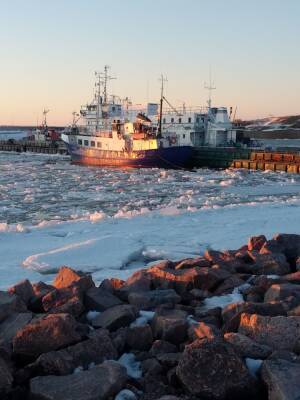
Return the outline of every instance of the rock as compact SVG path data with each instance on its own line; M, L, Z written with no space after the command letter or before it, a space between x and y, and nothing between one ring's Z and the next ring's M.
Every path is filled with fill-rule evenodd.
M106 360L113 360L117 358L118 354L112 343L107 331L99 329L101 330L96 330L91 333L88 339L61 350L45 353L40 356L35 363L35 367L39 374L43 373L43 375L66 375L72 373L76 367L81 367L86 370L91 363L99 364Z
M200 397L219 400L232 397L241 398L247 397L252 392L254 381L242 360L235 352L232 346L219 339L195 340L192 344L186 346L177 368L177 374L181 382L189 392Z
M77 286L71 286L52 291L46 295L42 299L42 304L45 312L56 313L67 313L71 314L75 317L79 317L84 311L83 299L81 289Z
M245 282L237 276L236 277L235 275L228 278L217 287L213 294L215 296L232 293L233 289L240 286L244 284Z
M84 303L87 309L90 310L103 311L114 306L122 304L122 301L117 297L108 291L104 289L95 287L91 287L93 288L88 289L85 295Z
M111 333L111 336L113 343L114 346L118 352L119 355L123 354L125 350L126 343L127 337L127 333L128 327L123 327L121 328L120 328L116 331Z
M213 250L211 249L207 249L204 254L204 258L208 260L212 265L216 264L221 263L224 261L226 256L222 252Z
M272 354L267 358L270 360L274 360L272 359L279 360L277 359L285 360L291 362L293 362L300 363L300 356L295 354L296 353L285 350L276 350L272 352Z
M259 344L254 341L246 336L239 333L227 333L224 335L224 339L233 346L238 354L242 357L246 357L256 359L266 359L272 353L272 349L268 346Z
M198 257L196 258L190 258L179 261L181 262L176 263L175 269L177 270L182 269L186 269L196 267L209 267L211 266L211 262L209 261L204 257Z
M278 234L273 237L274 241L281 247L283 252L289 260L290 259L295 259L300 256L300 235L294 234Z
M27 306L30 300L34 295L34 291L32 286L29 280L26 279L9 288L8 291L10 294L14 294L20 297Z
M52 376L36 377L30 381L30 390L33 396L49 400L103 400L115 395L124 387L127 379L126 368L114 361L105 361L104 363L88 371L84 371L65 376Z
M266 385L268 389L268 400L295 400L299 399L300 387L300 382L299 378L300 374L300 365L296 363L291 363L287 361L283 360L267 360L263 362L261 370L261 376L263 381Z
M111 331L114 331L122 327L126 327L127 326L136 319L138 315L137 310L133 306L129 305L118 305L106 310L94 319L92 321L92 325L97 328L99 327L107 329Z
M200 322L197 324L193 324L189 329L189 338L193 341L197 339L205 339L203 338L209 339L213 339L221 336L221 332L215 326L208 324L204 322Z
M45 311L42 304L42 298L55 289L53 286L45 284L46 283L39 281L41 282L35 283L32 286L34 293L34 295L30 300L27 308L36 313L44 313Z
M25 304L17 295L8 293L4 291L0 291L0 322L2 321L13 312L18 312L22 313L27 311L26 305Z
M178 363L181 357L181 353L175 352L177 353L167 353L156 355L157 359L164 368L169 369L170 369L178 365Z
M296 271L300 271L300 256L298 257L297 257L295 261L295 265Z
M147 323L146 325L140 326L136 326L128 328L127 333L126 341L127 345L130 349L137 350L145 351L149 350L152 345L153 341L153 337L151 328Z
M296 285L288 283L284 283L286 284L274 284L269 288L265 294L264 299L265 302L271 302L284 300L291 296L297 295L296 296L300 298L300 285Z
M151 324L153 332L154 337L157 339L161 339L177 345L181 343L186 339L188 326L187 319L187 313L181 310L161 309L155 313L154 317Z
M81 337L76 320L70 314L50 314L46 316L28 324L18 331L13 340L13 350L16 355L27 357L36 357L43 353L62 348L80 341Z
M8 392L12 385L13 381L13 377L8 366L4 360L0 357L0 394L1 398Z
M248 245L248 250L251 251L255 250L259 252L262 247L267 241L266 237L264 235L260 235L258 236L254 236L249 238Z
M259 252L261 253L259 254L279 254L283 253L283 247L276 241L272 239L273 240L267 240L262 247Z
M229 332L233 332L237 331L240 324L240 318L242 313L257 314L267 316L277 316L281 315L286 316L286 309L283 303L279 302L271 303L255 303L245 302L243 303L234 303L227 306L223 309L222 315L224 323L223 328L222 327L224 333Z
M90 274L87 274L80 271L76 271L66 266L64 266L59 269L59 271L54 280L53 285L56 289L60 289L69 287L73 285L77 286L80 290L84 292L90 288L90 287L94 287L94 283Z
M288 274L281 278L288 282L294 284L300 284L300 272L298 269L298 271Z
M164 396L159 398L158 400L180 400L180 398L176 396L170 395L166 395Z
M180 302L180 298L177 294L173 289L169 289L165 290L156 289L151 291L143 292L133 292L129 294L128 299L129 303L135 306L140 309L145 310L153 309L159 305L164 304L170 304L174 306L175 304Z
M13 313L4 320L0 325L0 344L7 343L11 343L12 339L16 335L17 331L21 329L32 320L32 313Z
M207 298L212 296L212 295L209 291L205 290L197 289L193 289L189 292L192 296L192 297L198 300L203 300Z
M151 281L151 277L152 276L148 275L147 270L139 270L141 271L136 271L133 275L129 277L121 287L116 291L116 295L122 300L124 301L128 301L128 297L130 293L135 292L145 292L151 290L152 283Z
M156 287L169 288L174 288L179 294L196 288L206 290L213 290L221 283L230 276L230 273L222 269L216 269L205 267L195 267L187 269L161 269L154 266L154 267L149 268L148 272L152 278Z
M161 365L157 360L156 358L150 358L143 361L142 360L141 366L143 373L143 375L147 374L156 375L161 374L163 370L162 366Z
M246 335L258 343L269 346L273 349L291 350L292 352L300 337L300 317L290 316L292 317L278 316L274 317L262 316L254 314L251 315L244 313L241 315L240 322L239 333Z
M254 263L251 268L253 274L270 275L285 275L291 272L290 267L288 263L284 254L262 254L255 252L251 252L253 253L249 253L253 259Z
M149 354L153 356L157 356L158 354L171 353L177 352L177 348L175 345L164 340L155 340L149 352Z

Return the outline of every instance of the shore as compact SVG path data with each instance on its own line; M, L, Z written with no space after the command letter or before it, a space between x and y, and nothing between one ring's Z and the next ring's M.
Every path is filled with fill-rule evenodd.
M300 391L299 375L300 363L300 235L280 234L268 241L263 235L250 238L247 244L236 250L219 251L207 250L203 256L175 261L165 260L149 268L137 271L125 281L117 278L105 279L96 287L91 275L62 266L51 285L42 282L34 283L25 280L0 293L0 399L71 400L114 399L118 400L235 399L296 399Z

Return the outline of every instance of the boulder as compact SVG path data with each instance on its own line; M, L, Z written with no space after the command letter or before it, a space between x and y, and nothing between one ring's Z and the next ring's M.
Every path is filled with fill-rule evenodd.
M233 275L228 278L217 287L213 294L215 296L232 293L233 289L240 286L244 284L245 283L242 279L235 275Z
M262 254L255 252L249 252L255 264L251 266L252 273L259 275L285 275L291 272L290 266L286 259L285 255L280 253L280 254L274 253L276 254Z
M153 337L151 328L147 323L146 325L140 326L136 326L128 328L127 333L126 341L127 345L130 349L136 350L145 351L149 350L152 345L153 341Z
M211 266L211 262L209 261L204 257L198 257L194 258L188 258L180 261L176 263L175 269L177 270L182 269L187 269L195 267L209 267Z
M291 296L298 296L300 301L300 285L298 285L287 283L282 283L280 284L274 284L269 288L265 294L264 299L265 302L272 302L284 300Z
M114 331L122 327L129 326L131 322L132 322L137 318L138 314L136 308L130 305L118 305L113 307L106 310L102 313L92 320L92 325L97 328L104 328L109 330Z
M46 316L28 324L18 331L13 340L13 352L17 355L27 357L37 357L43 353L62 348L80 341L82 339L77 322L70 314L50 314Z
M300 272L298 269L298 271L288 274L282 277L283 280L284 278L284 281L288 281L289 283L296 284L300 284Z
M152 309L162 304L170 304L174 306L175 304L180 302L181 298L173 289L165 289L167 290L159 289L143 292L131 292L128 297L129 303L135 306L139 309L146 310Z
M85 295L84 301L85 307L89 310L103 311L114 306L123 304L122 303L122 301L117 297L108 291L104 289L95 287L88 289Z
M94 287L94 283L90 274L87 274L80 271L76 271L66 266L60 268L53 282L53 286L58 289L66 288L73 285L77 286L80 290L84 292L91 287Z
M12 385L13 381L13 377L9 368L5 361L0 357L0 394L1 398L8 392Z
M296 271L300 271L300 256L298 256L295 261L295 265Z
M100 329L94 331L90 334L88 339L61 350L45 353L40 356L35 363L35 370L44 375L66 375L72 373L77 367L81 367L86 370L92 363L99 364L106 360L117 359L118 354L112 343L107 331Z
M28 305L28 308L32 311L37 313L41 313L45 312L45 311L42 304L42 298L49 293L56 289L51 285L49 285L41 281L37 283L34 283L32 286L34 292L34 296L31 299Z
M200 397L217 400L226 399L231 397L240 398L247 398L252 391L255 382L242 360L235 352L232 346L219 339L204 339L195 341L191 344L186 346L182 356L177 367L177 374L180 380L187 390L189 392Z
M177 352L177 347L173 344L164 340L155 340L149 352L150 355L153 356L157 356L158 354L171 353Z
M272 317L253 314L242 313L240 320L239 334L240 333L247 336L260 344L266 345L274 349L289 350L293 351L293 350L300 338L300 317L290 316L291 317L279 316Z
M49 293L42 298L42 304L45 312L56 313L67 313L71 314L75 317L79 317L84 311L83 298L81 289L77 286L70 286L63 288L54 290Z
M188 325L187 318L187 313L181 310L163 309L163 308L156 312L153 319L151 324L153 333L155 339L161 339L177 345L181 343L186 340L187 334Z
M222 269L216 269L205 267L195 267L187 269L161 269L154 266L149 269L148 272L151 276L156 287L169 288L175 289L179 294L196 288L206 290L213 290L221 283L230 276L230 273Z
M213 325L203 322L199 322L199 323L191 325L189 329L189 338L193 341L197 339L205 339L203 338L209 339L213 339L221 336L221 332Z
M30 390L32 395L39 399L56 400L104 400L116 395L126 384L127 377L126 368L114 361L107 361L92 369L65 376L51 376L37 377L30 380Z
M135 292L145 292L151 290L152 283L151 281L151 277L152 276L148 275L147 270L139 270L141 271L136 271L133 275L129 277L121 287L117 290L116 289L116 294L120 299L124 301L128 301L128 297L130 293Z
M300 235L296 234L278 234L273 237L273 240L277 243L280 248L282 248L282 252L285 254L288 259L295 259L300 256Z
M239 333L231 333L233 332L224 334L224 339L233 346L238 354L242 357L246 357L256 359L266 359L272 353L272 349L268 346L259 344L253 340L246 336Z
M261 377L268 389L268 400L295 400L299 399L300 387L300 382L299 378L300 374L300 364L294 363L278 359L280 360L267 360L263 362L261 370Z
M15 294L20 297L27 306L30 300L34 295L34 291L32 286L29 280L26 279L9 288L8 291L9 293L14 294Z
M26 312L27 310L25 303L20 299L20 297L15 294L12 294L4 291L0 291L0 322L2 321L13 312Z
M32 313L14 313L8 316L0 325L0 344L9 343L11 343L13 338L20 329L21 329L32 320Z
M175 352L177 353L168 353L160 354L156 356L157 359L164 368L168 370L177 366L179 361L181 357L181 353Z
M252 250L260 251L260 250L262 247L267 241L266 237L264 235L260 235L258 236L254 236L249 238L247 246L249 251L254 251Z

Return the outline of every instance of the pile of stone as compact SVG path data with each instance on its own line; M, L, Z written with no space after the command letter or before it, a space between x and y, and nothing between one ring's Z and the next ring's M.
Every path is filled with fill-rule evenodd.
M168 260L137 272L125 281L118 279L106 279L97 288L90 275L65 267L60 269L52 285L41 282L32 284L28 280L20 282L5 292L0 292L0 399L15 400L93 400L110 399L114 400L243 399L299 400L300 389L300 235L278 234L271 241L262 236L251 237L248 244L237 250L219 251L207 250L203 256L174 262Z

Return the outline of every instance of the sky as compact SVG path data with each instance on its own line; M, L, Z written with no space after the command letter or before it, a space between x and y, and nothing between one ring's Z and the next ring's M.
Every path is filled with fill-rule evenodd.
M115 0L111 1L95 0L0 0L0 124L35 124L41 121L43 108L49 109L48 120L49 124L65 125L71 122L73 112L92 99L94 87L94 71L103 69L105 64L111 65L111 74L118 79L110 81L109 92L124 98L128 96L134 104L159 101L160 74L167 76L166 96L171 103L178 106L184 102L188 106L205 106L208 94L203 85L208 82L210 68L216 89L212 92L212 101L215 106L237 107L237 117L247 119L285 115L300 114L300 54L299 50L300 30L300 0L213 0Z

